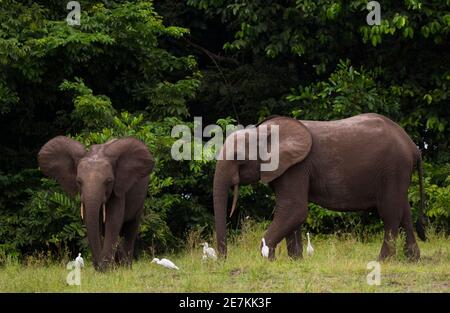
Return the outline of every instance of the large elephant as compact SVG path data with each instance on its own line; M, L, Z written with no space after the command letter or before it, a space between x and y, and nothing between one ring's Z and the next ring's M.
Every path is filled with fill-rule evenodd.
M422 163L420 151L404 130L388 118L377 114L370 113L333 121L300 121L292 118L276 116L267 119L250 129L236 131L226 139L216 165L213 190L215 225L219 254L226 257L226 227L228 190L233 187L234 191L231 215L235 208L238 195L238 185L253 183L259 181L269 184L276 196L276 204L273 220L264 236L266 243L269 248L269 259L273 259L276 246L285 237L287 244L288 254L293 258L302 256L302 248L300 227L307 217L309 201L335 211L345 211L376 210L384 223L385 235L379 258L383 259L396 253L394 244L400 224L406 231L406 253L412 259L419 258L420 252L414 236L411 213L407 192L415 165L418 166L421 197L420 213L417 228L419 238L426 240L423 225L423 208L424 204ZM248 145L250 135L255 131L258 137L267 136L262 142L270 142L269 138L272 134L269 125L279 125L279 163L277 169L270 171L261 171L261 166L264 162L260 157L249 159L248 146L244 154L239 157L239 149L235 149L234 156L225 158L226 151L241 144ZM265 134L261 130L263 125L270 130ZM270 151L267 156L272 159L274 151Z
M59 136L52 139L43 146L38 155L39 165L44 174L56 179L65 191L72 196L79 192L81 201L80 214L86 225L89 245L92 252L94 267L98 270L103 271L117 260L126 264L131 265L133 255L134 243L138 230L144 202L147 192L149 175L154 166L154 160L145 144L139 140L131 137L111 140L104 144L92 145L88 152L80 142L67 137ZM123 236L123 242L119 242L121 236Z

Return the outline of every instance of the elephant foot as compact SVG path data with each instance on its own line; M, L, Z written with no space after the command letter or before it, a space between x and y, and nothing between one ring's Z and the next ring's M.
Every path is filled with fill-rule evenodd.
M103 263L98 263L100 264L92 264L94 265L94 269L98 272L103 273L105 273L107 268Z
M98 271L103 273L108 271L117 269L118 265L113 258L107 258L109 259L105 259L101 262L99 262L95 268Z
M392 258L395 254L390 254L382 253L380 252L378 259L378 261L386 261Z
M286 242L287 252L290 259L295 260L301 259L303 258L302 253L303 247L301 237L301 232L299 231L295 231L290 234L290 235L286 236Z
M293 260L299 260L303 259L302 251L301 247L295 247L293 248L288 246L288 248L287 250L289 258Z
M118 266L122 266L126 268L131 269L132 267L132 260L128 258L122 258L124 259L120 259L117 263Z
M395 256L395 251L386 251L386 249L382 249L379 255L378 260L380 261L384 261L389 259Z
M269 253L268 260L270 261L274 261L275 259L275 249L276 251L275 247L269 247Z
M128 258L127 254L123 248L120 248L116 251L115 256L115 262L119 265L125 265L129 262L129 258Z
M299 254L290 254L288 253L289 258L292 260L302 260L303 258L302 254L301 253Z
M405 253L407 257L410 262L415 262L419 261L420 257L420 250L416 242L405 246Z
M106 272L107 268L108 268L107 264L103 261L96 261L94 260L92 264L93 264L94 269L98 272L102 273Z
M382 246L379 256L379 261L383 261L388 259L392 257L396 254L395 247L395 240L392 239L388 240L385 239Z
M128 261L122 260L124 261L119 262L111 261L105 261L97 265L94 264L94 266L95 270L99 272L104 273L108 271L117 269L119 266L123 266L130 269L132 268L132 262L128 260Z

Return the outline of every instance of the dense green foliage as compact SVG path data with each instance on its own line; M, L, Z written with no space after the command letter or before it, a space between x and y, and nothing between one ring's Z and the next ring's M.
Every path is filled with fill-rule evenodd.
M81 1L81 26L69 26L66 22L66 1L2 0L0 4L0 130L1 134L0 173L0 250L20 255L45 250L61 253L67 248L71 252L86 248L85 230L78 215L79 201L66 196L54 181L43 177L37 168L36 153L42 145L55 135L70 135L87 145L104 142L113 137L132 135L144 141L156 157L157 165L151 179L138 246L146 250L178 248L190 229L196 228L207 233L212 229L212 181L214 161L173 161L170 155L172 126L179 124L193 125L193 116L202 116L204 125L211 123L255 123L272 114L285 114L301 119L331 120L365 112L378 112L391 118L403 126L423 151L426 167L427 217L431 223L444 230L450 230L450 110L449 105L450 85L450 1L435 0L424 2L413 0L381 3L382 23L378 26L368 26L365 21L367 1L317 1L307 0L285 1L192 0L182 1ZM315 232L322 232L378 230L382 227L376 215L346 214L328 211L312 204L306 226ZM266 185L242 187L238 213L231 221L233 231L239 229L241 221L248 215L261 219L270 219L275 199ZM419 199L417 175L413 177L410 198L416 216Z

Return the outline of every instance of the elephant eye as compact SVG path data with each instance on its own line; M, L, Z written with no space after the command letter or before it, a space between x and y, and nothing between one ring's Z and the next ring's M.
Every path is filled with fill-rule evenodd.
M112 183L113 179L112 178L108 178L105 180L105 184L108 185Z
M79 177L78 179L77 177L76 182L79 188L80 186L81 188L82 182L80 178Z

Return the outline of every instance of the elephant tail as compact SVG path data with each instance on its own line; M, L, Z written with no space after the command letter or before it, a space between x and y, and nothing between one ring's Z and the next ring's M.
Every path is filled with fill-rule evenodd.
M416 229L418 236L422 241L426 241L425 226L425 216L424 218L425 202L424 186L423 177L423 163L420 151L419 152L417 161L417 165L419 180L420 202L419 213L418 218L416 222Z

